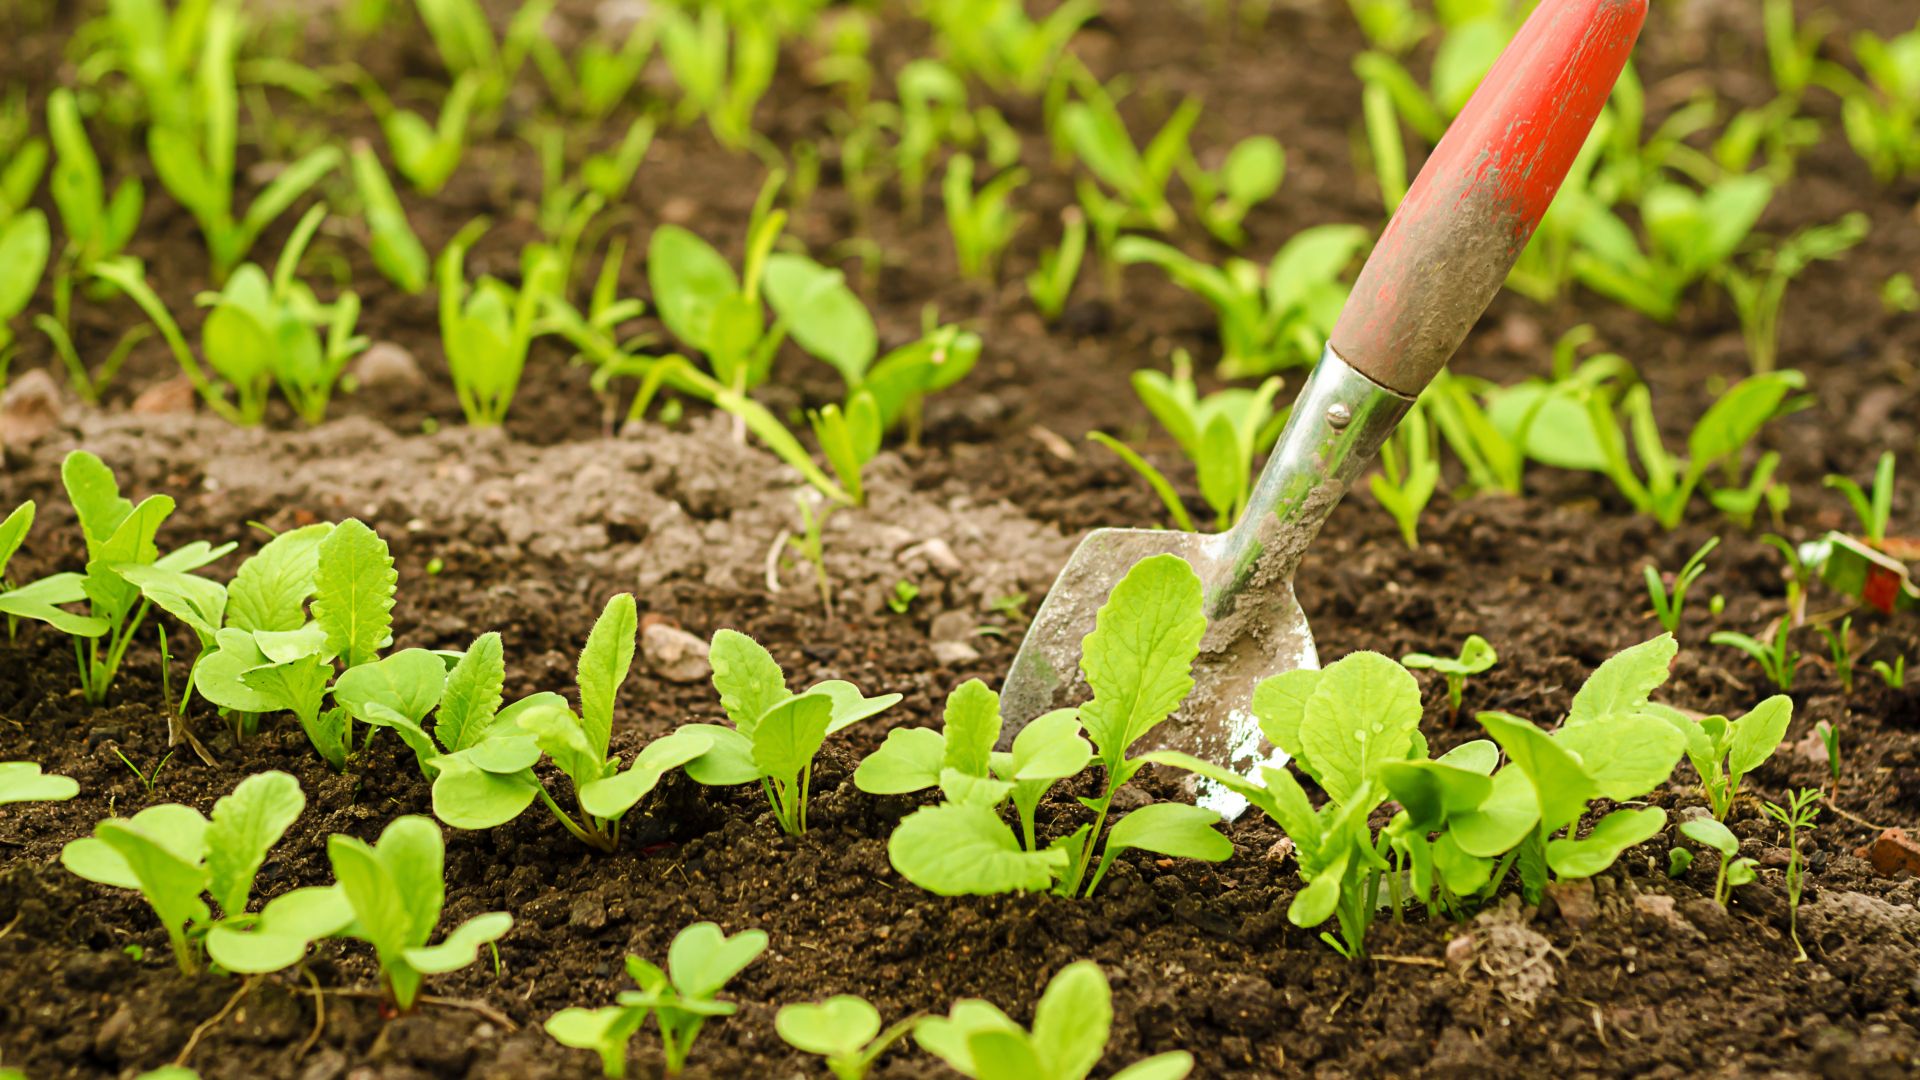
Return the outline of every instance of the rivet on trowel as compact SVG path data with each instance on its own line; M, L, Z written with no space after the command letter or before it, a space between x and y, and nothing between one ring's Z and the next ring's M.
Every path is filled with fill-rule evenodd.
M1335 403L1329 406L1326 416L1328 424L1336 429L1343 429L1351 422L1352 414L1350 407L1344 403Z

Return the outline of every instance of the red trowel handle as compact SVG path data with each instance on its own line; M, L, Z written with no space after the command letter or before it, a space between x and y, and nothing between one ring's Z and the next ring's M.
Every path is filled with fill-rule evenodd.
M1446 363L1496 293L1550 205L1630 55L1646 16L1647 0L1542 0L1435 149L1367 262L1330 338L1331 347L1347 364L1389 389L1414 397Z

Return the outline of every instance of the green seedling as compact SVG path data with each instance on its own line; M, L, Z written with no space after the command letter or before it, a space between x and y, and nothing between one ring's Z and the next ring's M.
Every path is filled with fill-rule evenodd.
M1802 654L1791 645L1791 622L1784 617L1779 619L1770 640L1764 642L1744 633L1733 631L1715 631L1709 638L1710 643L1738 649L1757 664L1769 680L1784 694L1791 691Z
M946 877L930 861L939 855L940 831L947 827L970 826L992 836L994 852L1034 855L1038 858L997 858L996 874L1005 878L1062 860L1039 849L1035 818L1039 803L1053 784L1080 773L1094 757L1073 710L1058 710L1037 719L1018 732L1008 752L993 750L1001 728L997 695L976 678L961 685L947 698L941 731L925 728L895 728L882 745L862 761L853 774L856 788L873 795L902 795L939 787L955 804L985 802L989 809L1011 796L1021 825L1020 841L1014 844L996 817L965 808L922 810L907 820L923 822L909 830L905 821L888 846L897 863L928 867L928 873L917 869L912 879L934 892L968 891L965 872ZM982 882L980 892L999 892L1020 886ZM916 849L922 836L930 842Z
M375 662L391 640L391 614L398 577L386 541L356 518L335 525L317 524L280 535L244 564L229 588L225 626L213 635L217 648L196 664L195 684L202 697L219 707L243 716L292 712L318 753L336 770L344 770L354 750L353 715L341 701L328 708L325 699L337 673ZM247 721L236 721L238 731L249 730Z
M49 154L48 142L32 133L31 120L24 88L15 87L0 104L0 159L6 163L0 166L0 226L29 206L46 170Z
M257 424L264 418L268 389L276 384L297 415L310 426L323 422L334 387L347 363L371 343L354 332L361 306L358 294L348 289L331 304L323 304L297 275L302 255L327 214L321 204L302 217L281 254L271 279L254 263L241 264L222 291L201 294L196 301L211 310L202 325L202 349L210 371L235 390L234 419L243 424ZM179 362L205 400L224 402L224 393L207 378L189 354L176 350ZM122 279L121 287L152 314L163 311L142 285ZM176 326L170 328L156 315L154 320L170 344L184 341Z
M1206 229L1218 240L1233 247L1243 246L1247 239L1243 224L1247 214L1256 206L1270 199L1279 189L1285 177L1286 158L1283 146L1270 136L1253 136L1236 143L1229 151L1218 173L1209 173L1187 157L1182 171L1195 200L1196 215Z
M824 681L797 695L787 690L784 672L765 649L741 633L723 629L715 633L710 649L714 685L732 727L710 724L683 724L679 732L701 732L711 738L712 748L687 763L684 771L697 782L711 786L760 782L781 829L795 836L805 832L814 757L828 735L885 711L903 699L898 693L867 698L852 683L836 680Z
M1466 470L1472 489L1518 495L1522 491L1529 447L1538 418L1555 404L1559 396L1551 393L1532 394L1530 407L1520 413L1511 430L1501 425L1512 417L1493 410L1492 405L1503 404L1505 395L1492 385L1442 370L1420 396L1421 408ZM1482 404L1482 394L1489 398L1489 404Z
M1880 294L1883 310L1892 315L1910 314L1920 310L1920 285L1916 285L1913 275L1901 271L1889 276L1881 287Z
M1402 55L1423 39L1432 27L1432 19L1414 6L1410 0L1349 0L1349 7L1363 33L1374 47L1392 55Z
M1417 549L1419 519L1437 489L1440 477L1438 460L1425 408L1416 403L1380 451L1381 471L1369 477L1369 488L1376 500L1396 522L1402 539L1409 550Z
M956 68L979 77L998 91L1016 91L1028 98L1040 92L1063 59L1070 41L1080 28L1100 13L1098 0L1067 0L1036 21L1018 0L934 0L924 6L924 16L934 29L937 47Z
M37 512L36 505L31 499L16 507L4 520L0 520L0 598L17 587L6 573L8 565L29 534ZM8 630L8 640L13 641L17 634L17 622L20 617L6 608L4 602L0 602L0 613L5 613Z
M1056 112L1054 137L1070 147L1075 158L1126 206L1128 222L1163 233L1172 231L1178 220L1167 195L1167 185L1181 163L1190 156L1189 138L1203 108L1196 99L1185 99L1145 148L1137 148L1123 120L1113 93L1080 68L1074 82L1079 99L1065 104Z
M1113 245L1113 256L1118 264L1149 263L1162 269L1175 284L1198 295L1216 311L1223 350L1219 373L1226 378L1254 376L1316 362L1348 293L1343 272L1368 242L1368 233L1357 226L1329 225L1306 229L1288 241L1265 269L1245 259L1233 258L1218 267L1192 257L1165 243L1134 236L1122 237Z
M1827 623L1818 624L1818 629L1827 642L1835 676L1846 694L1852 694L1855 680L1855 662L1852 647L1852 616L1845 616L1837 629Z
M988 284L995 282L1000 257L1024 218L1010 207L1011 196L1027 182L1028 175L1024 169L1015 168L1002 172L976 190L974 184L975 163L969 154L958 154L949 161L942 185L943 200L961 276Z
M1227 529L1239 520L1251 496L1254 457L1271 449L1285 421L1288 410L1275 408L1274 400L1283 384L1279 377L1268 377L1257 389L1229 388L1201 397L1192 374L1191 359L1183 349L1174 353L1172 377L1150 370L1135 371L1131 381L1138 397L1195 468L1201 495L1213 511L1218 529ZM1105 433L1093 432L1088 437L1114 452L1146 480L1161 499L1177 529L1195 532L1195 525L1179 495L1163 474L1134 450Z
M477 76L479 89L475 104L478 112L492 113L504 100L516 76L536 42L546 38L546 21L554 6L553 0L529 0L518 5L504 35L496 38L490 22L478 0L415 0L415 5L434 42L445 68L456 79L467 76Z
M151 797L156 790L160 774L173 755L171 750L156 761L151 770L144 771L136 765L122 752L114 747L114 753L136 778L144 794Z
M1808 957L1797 933L1797 917L1804 886L1804 868L1799 845L1800 833L1814 830L1821 796L1817 788L1805 788L1792 793L1784 806L1770 802L1764 804L1765 812L1787 827L1788 864L1785 873L1785 884L1789 905L1790 937L1796 948L1796 962L1806 962Z
M1575 277L1591 289L1664 322L1673 320L1687 288L1725 266L1745 241L1776 192L1775 184L1763 175L1751 174L1719 180L1700 193L1679 184L1662 183L1649 189L1637 205L1647 238L1644 247L1621 218L1598 208L1583 215L1571 264Z
M235 547L231 543L217 547L196 540L162 557L156 544L157 532L175 507L171 497L154 494L137 505L122 497L113 472L94 454L78 449L69 453L62 463L62 479L86 543L88 559L83 573L61 573L0 593L0 613L50 624L73 640L82 694L90 704L102 704L151 605L122 571L142 566L187 573L220 559ZM63 606L86 602L88 615L74 615ZM20 520L18 510L7 522Z
M914 601L920 595L920 589L909 581L903 579L896 582L886 601L888 607L894 614L903 616L908 614Z
M1752 375L1729 388L1702 416L1688 435L1686 458L1677 457L1666 448L1653 413L1650 392L1641 384L1627 390L1618 409L1602 394L1586 398L1590 431L1602 454L1602 471L1636 510L1649 515L1668 531L1678 527L1695 492L1716 466L1738 482L1742 453L1769 420L1803 406L1804 399L1791 396L1806 385L1804 377L1798 370ZM1639 473L1627 454L1630 443L1638 460Z
M1883 184L1920 174L1920 25L1912 30L1887 40L1869 31L1858 32L1851 41L1853 55L1865 73L1864 79L1835 64L1821 65L1818 79L1841 97L1843 127L1851 145Z
M923 191L939 151L944 147L964 148L974 145L980 136L974 113L970 110L966 82L954 69L933 58L917 58L904 65L896 78L897 108L871 107L870 123L877 129L893 129L896 133L888 164L896 171L904 213L909 221L916 223L922 218ZM866 152L862 145L856 154L857 159Z
M585 121L603 122L628 95L653 53L658 29L650 19L638 19L624 40L616 45L596 36L583 43L570 62L546 35L533 35L528 42L533 60L555 96L566 104L570 111Z
M771 85L778 58L779 39L776 29L764 18L737 16L730 18L724 6L703 5L696 16L674 6L655 12L661 53L682 93L678 116L682 125L704 115L714 137L725 147L737 151L749 148L757 137L752 120L757 105Z
M1778 246L1757 252L1748 267L1732 261L1723 266L1721 279L1739 316L1753 372L1772 372L1777 366L1779 317L1788 285L1815 261L1835 261L1865 239L1870 227L1869 219L1862 213L1853 213L1832 224L1807 228L1782 241Z
M1110 986L1099 966L1090 961L1078 961L1056 972L1035 1007L1032 1029L1024 1029L994 1005L978 998L956 1001L947 1016L922 1018L914 1027L914 1038L921 1048L972 1080L1085 1080L1105 1054L1113 1018ZM1185 1051L1172 1051L1144 1059L1113 1074L1114 1080L1181 1080L1192 1071L1193 1057Z
M998 697L975 682L960 688L949 701L944 737L928 732L891 736L858 783L869 791L904 792L939 784L947 801L906 816L888 842L890 862L905 878L944 896L1052 889L1062 896L1092 895L1120 852L1133 848L1169 856L1219 861L1232 855L1232 843L1214 829L1220 817L1211 810L1172 801L1139 807L1107 828L1115 794L1155 757L1127 757L1131 748L1171 715L1192 689L1191 666L1205 628L1198 575L1180 558L1164 554L1138 562L1112 591L1083 647L1082 671L1095 695L1087 705L1038 718L1015 737L1010 758L990 753L1000 730ZM1088 739L1105 776L1097 796L1080 800L1096 819L1041 849L1031 822L1039 800L1053 783L1084 768ZM996 807L1011 796L1020 815L1025 845L1002 820Z
M370 251L376 267L389 281L409 294L418 294L425 289L430 277L430 258L407 218L404 208L373 149L363 142L356 144L351 153L351 171L362 202L370 240Z
M1743 778L1770 758L1784 737L1792 715L1792 701L1783 694L1766 699L1745 715L1732 721L1716 715L1698 719L1665 706L1653 710L1684 737L1687 756L1701 778L1702 788L1715 819L1724 820L1737 797Z
M29 802L65 801L77 795L80 789L77 781L63 775L43 774L39 763L20 761L0 762L0 805Z
M537 320L547 296L559 293L566 270L556 251L543 244L529 245L521 254L521 284L513 286L489 275L469 285L464 272L465 255L486 225L478 221L463 229L444 249L438 262L439 323L449 371L467 423L480 428L502 425L518 388L532 341L547 330Z
M296 779L282 772L265 772L248 777L215 803L211 819L185 805L163 804L144 809L130 818L109 818L96 825L93 836L72 841L63 848L59 859L68 870L87 880L142 893L167 933L179 970L188 976L197 972L209 932L221 925L248 925L247 908L256 875L270 851L304 809L306 800ZM227 970L249 973L279 970L299 961L305 954L305 941L296 949L241 949L214 957ZM202 896L210 893L221 914L218 921Z
M1085 214L1078 207L1069 207L1061 213L1063 232L1060 244L1041 253L1038 266L1027 278L1029 293L1037 310L1050 322L1057 321L1065 309L1079 275L1087 247L1088 229Z
M1679 828L1684 835L1719 855L1719 866L1714 889L1714 901L1724 908L1729 903L1732 891L1736 887L1756 880L1757 860L1738 856L1740 841L1720 820L1704 818L1685 822Z
M1579 351L1595 337L1591 326L1584 325L1572 328L1554 343L1551 377L1526 380L1502 387L1443 372L1420 399L1465 467L1476 489L1519 492L1526 462L1531 459L1558 469L1604 470L1608 457L1592 433L1587 400L1593 396L1617 400L1623 387L1637 381L1632 365L1616 353L1602 353L1581 359ZM1493 431L1484 431L1474 398L1484 401L1484 421Z
M198 93L204 104L195 123L160 123L149 130L148 147L156 174L171 194L194 215L203 233L212 263L211 275L215 285L224 285L229 274L245 258L260 234L341 161L339 151L331 146L318 148L288 166L257 196L239 218L234 217L234 197L237 102L234 79L234 56L238 46L239 18L236 6L216 5L207 14L205 45L198 64Z
M1655 618L1669 634L1678 634L1686 597L1691 586L1705 570L1705 559L1721 542L1717 536L1710 539L1692 554L1673 577L1671 591L1667 587L1664 575L1652 564L1643 567L1643 575Z
M797 1049L826 1059L827 1068L839 1080L863 1080L876 1062L894 1044L914 1029L917 1020L911 1018L897 1022L883 1031L880 1013L862 997L842 994L818 1003L788 1004L775 1013L775 1028L781 1039Z
M1906 660L1904 656L1899 656L1890 664L1885 661L1877 660L1872 663L1871 668L1889 689L1900 690L1904 689L1906 682Z
M708 1020L734 1014L736 1005L716 999L722 988L763 953L769 941L764 931L748 930L728 937L712 922L700 922L681 929L670 945L666 970L635 956L627 957L627 973L641 989L621 992L617 1005L593 1009L567 1008L551 1016L544 1026L548 1034L563 1045L598 1052L605 1077L624 1077L629 1042L652 1014L658 1026L663 1044L666 1074L676 1077L683 1069L696 1039Z
M47 117L50 138L57 154L49 185L67 240L56 276L56 319L64 330L69 324L71 281L88 279L95 264L120 254L138 226L144 205L144 190L138 178L125 178L108 196L99 163L85 129L74 94L66 88L56 88L48 96Z
M1823 477L1823 486L1841 491L1856 515L1862 530L1862 538L1875 547L1884 543L1891 518L1896 464L1896 454L1887 450L1878 459L1870 491L1864 490L1852 478L1834 474Z
M1669 861L1666 873L1670 879L1677 879L1684 876L1691 868L1694 861L1692 850L1684 847L1676 846L1669 850Z
M81 83L98 83L107 73L118 71L132 83L138 106L144 109L145 118L157 124L185 122L194 112L192 76L215 8L238 10L233 0L186 0L171 12L164 0L120 0L109 6L101 25L102 39L80 68Z
M1737 487L1709 488L1707 494L1712 505L1742 529L1751 529L1761 508L1765 507L1776 525L1781 523L1791 503L1791 493L1786 484L1777 480L1776 475L1781 459L1777 451L1765 451L1759 457L1745 484Z
M396 170L422 195L438 195L458 167L465 152L475 104L485 80L478 72L468 72L457 78L440 107L438 119L431 123L416 112L395 106L371 77L360 80L361 92L381 124Z
M639 619L633 595L622 593L610 599L590 633L577 664L578 714L558 694L540 693L500 709L505 671L498 634L484 635L443 680L436 656L415 649L386 659L381 666L395 666L411 652L417 674L368 672L366 692L356 686L348 708L357 716L383 714L414 749L424 772L433 778L434 811L441 820L460 829L489 829L514 819L538 798L572 836L596 850L610 852L617 848L622 817L656 787L665 774L711 749L714 740L686 726L651 743L622 772L619 757L609 753L615 706L635 654ZM543 754L572 782L578 819L555 801L533 769ZM420 722L438 700L439 706L432 738L421 730Z
M1448 657L1416 652L1402 657L1401 665L1409 669L1438 671L1446 680L1450 710L1456 715L1460 709L1467 679L1491 669L1497 663L1498 655L1491 645L1480 635L1472 634L1466 638L1457 657Z
M1837 798L1843 768L1839 730L1832 723L1823 720L1816 723L1814 733L1819 739L1827 757L1826 762L1830 779L1829 799Z

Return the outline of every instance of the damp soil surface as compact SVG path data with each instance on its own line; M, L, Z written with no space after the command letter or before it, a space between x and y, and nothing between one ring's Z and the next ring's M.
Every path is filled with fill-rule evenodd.
M504 635L511 694L569 687L574 656L607 596L633 591L646 620L704 635L732 626L767 644L796 684L831 677L906 696L900 708L839 735L822 756L808 835L783 836L756 790L703 789L676 775L636 810L616 855L591 855L536 812L489 834L448 832L448 923L491 909L516 916L498 960L434 979L414 1014L389 1015L367 949L324 943L302 971L251 980L179 976L151 914L137 898L75 879L55 859L100 818L171 800L205 808L247 774L274 767L300 778L308 808L261 871L256 896L328 881L327 835L373 836L396 814L430 812L427 783L393 739L336 776L286 723L236 746L202 704L186 717L214 762L167 750L158 649L137 646L104 708L79 697L66 642L28 627L0 646L0 760L34 760L81 783L72 802L0 808L0 1061L36 1077L122 1077L182 1058L209 1077L591 1077L595 1059L549 1041L539 1024L560 1007L608 1003L625 984L624 956L662 957L674 932L699 918L769 933L770 949L728 988L740 1011L702 1034L689 1077L790 1077L820 1072L773 1033L780 1004L857 992L892 1019L983 996L1024 1021L1051 972L1077 958L1099 961L1115 988L1114 1041L1100 1075L1152 1051L1190 1049L1203 1076L1912 1076L1920 1061L1920 886L1855 856L1884 826L1920 824L1920 689L1888 689L1864 670L1847 693L1814 632L1801 632L1793 728L1729 817L1761 873L1722 911L1702 870L1669 879L1666 836L1633 851L1583 891L1528 909L1512 898L1466 923L1381 920L1365 961L1348 962L1284 917L1299 881L1275 826L1253 813L1230 827L1236 854L1218 865L1126 855L1095 897L934 898L890 870L886 836L916 800L858 794L850 772L891 726L934 724L946 692L970 676L998 681L1055 569L1088 528L1161 522L1155 498L1083 434L1097 428L1139 438L1192 497L1194 486L1126 389L1126 374L1188 347L1204 363L1218 353L1207 310L1151 273L1129 275L1116 299L1089 274L1058 325L1034 315L1019 286L1073 192L1049 160L1036 103L1007 100L1036 176L1000 287L961 284L937 208L911 222L890 195L869 223L885 262L861 285L889 345L913 336L927 304L981 332L987 351L974 376L931 405L922 444L882 458L869 507L833 514L825 532L833 611L780 538L799 524L783 467L695 407L673 426L625 424L558 347L538 346L505 432L468 432L443 374L431 299L382 290L352 228L329 229L322 244L370 294L362 331L413 352L422 376L345 393L322 428L235 431L208 417L134 411L134 398L172 375L165 351L145 342L98 410L68 402L52 433L6 450L0 504L36 499L41 520L11 569L17 581L79 566L85 556L57 480L60 455L77 446L100 452L136 496L163 491L180 502L161 539L259 542L259 531L357 515L390 540L401 574L395 645L459 649L484 630ZM1772 691L1757 667L1706 639L1715 628L1758 633L1785 610L1778 558L1758 537L1697 514L1667 534L1587 475L1533 470L1524 497L1436 498L1413 552L1363 491L1336 509L1298 581L1323 656L1449 647L1480 632L1502 655L1451 716L1442 685L1427 685L1424 729L1437 748L1475 737L1474 710L1497 709L1551 723L1601 659L1652 634L1641 567L1674 568L1713 534L1725 537L1688 606L1668 702L1704 712L1740 713ZM1920 318L1883 312L1880 282L1920 263L1915 185L1878 187L1839 136L1834 103L1814 97L1826 133L1762 226L1779 234L1859 209L1873 234L1846 262L1816 265L1793 287L1783 324L1782 361L1807 372L1815 401L1765 432L1795 499L1778 531L1797 541L1850 522L1823 474L1867 475L1882 449L1911 455L1920 436ZM1186 93L1206 101L1197 146L1271 131L1291 155L1284 191L1248 221L1256 256L1310 223L1379 220L1377 197L1352 162L1360 96L1345 59L1364 46L1339 2L1283 4L1258 36L1208 25L1198 4L1112 0L1075 46L1101 74L1134 73L1133 120L1155 124ZM1723 302L1696 302L1667 327L1579 292L1546 306L1503 295L1462 350L1458 367L1503 382L1545 371L1551 340L1581 322L1639 368L1671 441L1744 366L1737 324ZM657 223L677 220L734 249L762 169L690 128L663 132L615 226L636 253ZM1639 56L1656 117L1705 84L1740 105L1764 101L1767 75L1752 5L1694 1L1657 10ZM445 196L408 207L430 249L481 213L497 222L472 262L503 273L533 229L538 166L528 144L506 133L476 146ZM1758 804L1826 781L1816 722L1841 732L1842 784L1809 841L1801 963L1787 934L1784 832ZM678 723L720 715L712 689L647 654L621 696L613 749L625 755ZM206 284L203 249L181 207L156 194L134 247L176 313ZM44 97L78 15L60 12L47 24L8 14L0 78ZM787 58L758 126L778 144L825 134L834 98L803 79L804 50ZM420 32L354 48L311 31L316 57L351 55L385 83L439 75ZM793 230L817 252L850 234L853 210L830 162ZM1920 655L1913 618L1856 615L1860 662ZM321 111L282 102L287 121L349 138L375 135L366 108L346 94ZM82 304L76 333L83 352L101 353L138 315L124 305ZM788 408L832 393L832 373L791 354L771 403ZM897 16L884 22L873 59L887 73L926 48L925 34ZM1829 2L1842 24L1900 31L1897 4ZM1689 766L1652 800L1678 818L1703 812ZM1893 532L1920 536L1920 487L1901 479ZM946 1076L927 1056L893 1052L875 1076ZM1069 831L1081 810L1063 788L1041 810L1046 829ZM1122 807L1181 795L1171 777L1148 776ZM13 377L56 361L28 334ZM659 1050L638 1038L634 1075L659 1075ZM585 31L593 5L564 3L562 32ZM644 265L630 253L622 293L646 296ZM191 642L176 634L168 685L178 688ZM901 580L920 590L903 614L885 604ZM109 152L110 175L144 169L138 156Z

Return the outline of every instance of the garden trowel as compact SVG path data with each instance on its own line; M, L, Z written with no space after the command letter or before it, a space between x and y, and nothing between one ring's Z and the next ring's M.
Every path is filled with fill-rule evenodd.
M1647 0L1542 0L1437 146L1363 267L1322 358L1303 387L1238 525L1216 535L1133 529L1098 529L1083 541L1058 577L1029 629L1003 689L1004 739L1050 709L1083 703L1090 696L1080 669L1081 645L1109 591L1143 558L1169 552L1189 561L1204 584L1209 625L1193 670L1195 687L1178 714L1155 730L1152 740L1252 776L1259 765L1283 763L1285 755L1266 744L1250 707L1255 686L1270 675L1318 665L1314 641L1292 586L1297 565L1334 506L1367 466L1425 385L1443 367L1495 295L1546 211L1622 71L1646 17ZM1242 807L1229 792L1201 792L1206 804L1232 814Z

